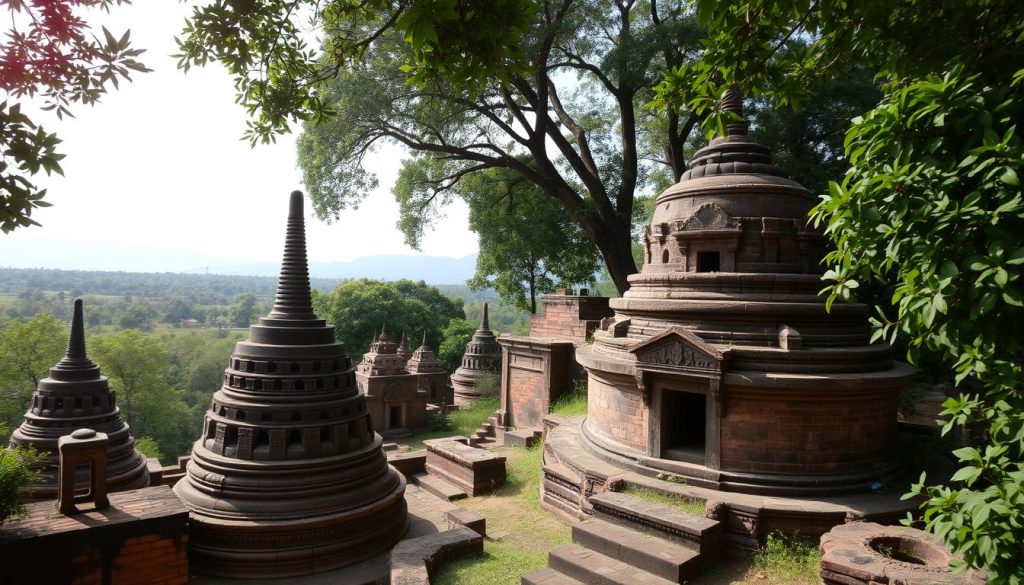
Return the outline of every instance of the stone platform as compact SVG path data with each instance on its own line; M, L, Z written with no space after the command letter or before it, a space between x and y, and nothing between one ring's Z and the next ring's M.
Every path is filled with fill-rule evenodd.
M426 471L463 490L466 494L473 496L491 492L498 487L504 484L506 476L505 457L490 452L486 450L470 446L456 437L423 441L427 450Z
M409 529L395 547L414 539L436 537L441 545L451 546L452 537L445 532L464 528L450 520L450 513L465 509L440 499L411 483L406 486L405 496L410 522ZM331 571L300 577L265 579L258 581L261 585L387 585L391 583L391 550L386 550L357 564ZM193 575L192 585L252 585L255 581L202 575ZM419 540L417 549L429 546L429 542ZM463 533L464 539L472 540L477 533L473 532L473 536Z
M110 507L98 511L88 504L81 506L81 512L70 516L58 515L54 500L34 502L28 505L28 517L7 523L0 533L0 563L4 568L2 582L6 585L58 583L129 585L186 585L189 581L189 566L187 556L188 530L188 511L168 487L159 486L109 494Z
M690 484L679 477L663 470L642 465L634 461L602 459L587 450L580 438L582 416L577 418L546 421L546 436L543 459L542 506L572 520L588 519L595 514L594 496L610 491L618 491L627 486L646 488L685 499L705 502L709 518L720 521L724 527L724 541L727 546L738 549L753 549L763 544L765 536L772 531L818 536L827 532L835 526L855 521L870 521L885 524L895 524L910 511L916 510L918 505L916 501L901 501L899 494L859 494L828 497L786 497L757 495L717 490Z

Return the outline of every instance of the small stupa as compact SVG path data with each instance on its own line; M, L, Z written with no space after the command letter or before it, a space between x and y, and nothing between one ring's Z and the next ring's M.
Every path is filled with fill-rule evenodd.
M406 366L408 372L417 376L419 390L427 392L429 397L428 401L435 404L452 405L451 389L447 384L448 377L440 361L433 350L427 344L426 330L424 331L421 344L413 353Z
M406 333L407 332L403 331L400 343L395 353L402 359L403 364L407 363L411 357L413 353L408 344Z
M451 377L455 403L460 406L471 404L477 399L485 395L490 396L497 395L498 389L479 388L480 380L499 373L501 365L501 348L489 326L488 313L488 306L485 302L483 309L481 322L465 349L461 365Z
M372 340L368 352L364 354L362 359L356 368L357 373L367 375L393 375L406 374L405 361L397 352L398 346L387 336L386 329L382 327L380 335Z
M387 463L380 436L374 433L364 398L356 389L354 372L343 344L336 340L334 328L314 314L311 303L303 218L303 195L297 191L291 194L284 255L275 303L271 313L250 328L250 338L237 344L225 373L223 386L214 394L201 437L195 444L186 475L173 489L190 510L190 561L196 572L232 577L255 578L300 576L355 563L395 544L408 527L404 477Z
M107 492L144 488L150 483L144 456L135 449L134 440L116 405L114 392L110 390L107 376L102 375L99 367L87 357L84 332L83 301L77 298L74 302L72 325L65 356L49 370L49 375L40 381L31 399L31 406L25 414L24 422L11 434L10 445L14 447L32 447L44 453L39 482L31 486L28 496L32 499L53 499L57 497L58 485L58 439L80 428L87 428L106 434L109 440L107 463Z

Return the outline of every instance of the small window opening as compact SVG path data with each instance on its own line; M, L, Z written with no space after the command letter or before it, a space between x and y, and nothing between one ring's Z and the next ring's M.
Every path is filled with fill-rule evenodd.
M669 261L669 252L666 248L662 253L662 263L668 263Z
M697 252L697 272L716 272L720 271L720 256L719 252Z

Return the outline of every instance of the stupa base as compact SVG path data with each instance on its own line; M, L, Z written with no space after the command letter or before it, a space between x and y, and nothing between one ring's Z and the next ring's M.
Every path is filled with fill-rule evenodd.
M406 483L404 478L390 494L369 505L323 516L283 521L249 521L212 518L195 511L190 513L190 563L193 572L214 576L249 579L295 577L328 571L357 563L393 546L405 533L409 526L407 506L404 497Z
M917 501L900 501L900 494L863 493L868 484L860 483L861 493L824 496L790 491L788 496L771 494L773 486L758 485L762 492L758 494L729 491L736 487L730 474L700 466L662 460L628 459L595 445L582 430L582 418L554 422L550 416L546 421L547 430L543 456L542 506L572 520L586 519L594 512L588 498L605 491L619 491L625 486L651 489L692 501L705 503L707 516L722 521L726 526L726 543L732 547L750 549L762 545L767 534L777 531L812 536L822 535L834 526L853 521L868 521L891 525L919 506ZM676 466L672 472L655 466Z

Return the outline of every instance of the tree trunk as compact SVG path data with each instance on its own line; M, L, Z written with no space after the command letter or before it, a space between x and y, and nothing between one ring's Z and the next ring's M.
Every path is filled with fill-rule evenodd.
M596 245L604 258L608 272L619 293L624 294L629 287L627 277L631 274L638 272L632 253L631 235L628 227L624 230L615 230L623 233L615 233L611 230L600 230L592 235Z

